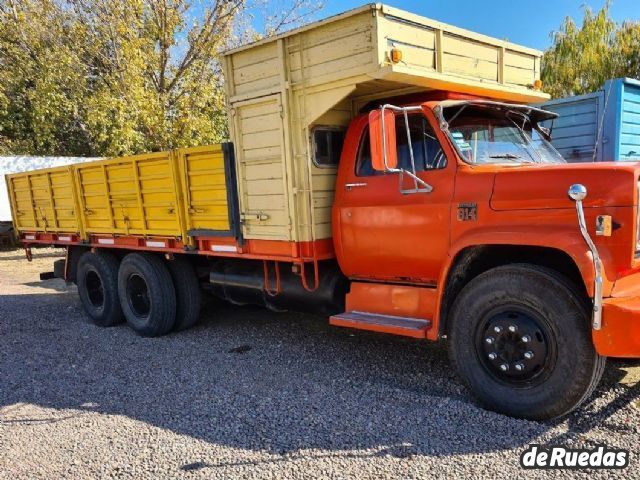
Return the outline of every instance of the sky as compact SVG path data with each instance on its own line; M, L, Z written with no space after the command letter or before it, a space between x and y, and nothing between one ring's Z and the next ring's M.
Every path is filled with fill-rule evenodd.
M597 10L604 4L603 0L420 0L384 0L383 3L410 11L432 19L526 46L543 50L550 46L550 32L558 30L565 16L570 16L579 21L583 16L581 7L586 4ZM611 8L612 17L619 22L629 19L640 20L640 0L613 0ZM369 2L361 0L325 0L325 8L320 16L324 17L336 14L362 5Z

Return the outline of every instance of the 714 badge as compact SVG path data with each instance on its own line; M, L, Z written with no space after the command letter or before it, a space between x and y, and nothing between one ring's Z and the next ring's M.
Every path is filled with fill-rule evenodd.
M457 207L457 221L477 221L477 203L459 203Z

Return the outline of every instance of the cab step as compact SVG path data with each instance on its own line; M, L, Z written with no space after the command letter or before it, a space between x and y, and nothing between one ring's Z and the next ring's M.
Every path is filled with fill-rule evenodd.
M378 314L355 311L351 311L331 316L329 321L330 325L358 329L411 337L416 338L426 338L427 332L431 326L431 320Z

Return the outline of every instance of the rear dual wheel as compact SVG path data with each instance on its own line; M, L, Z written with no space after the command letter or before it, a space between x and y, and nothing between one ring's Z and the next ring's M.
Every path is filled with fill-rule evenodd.
M119 263L117 258L108 252L86 252L79 258L76 274L76 281L81 302L85 310L95 324L102 327L109 327L122 323L124 318L118 295L118 271Z
M158 257L152 254L144 253L131 253L123 258L118 273L118 289L121 307L128 324L139 334L146 337L154 337L163 335L171 331L175 323L176 317L176 293L171 276L164 262Z
M166 263L172 279L176 295L176 315L174 327L174 331L180 331L189 328L197 323L200 314L201 300L201 291L199 281L195 270L192 264L187 260L177 256L176 258Z
M109 252L87 252L80 259L77 271L77 281L80 298L84 308L96 325L106 327L119 324L125 320L139 335L150 337L161 336L173 330L182 330L190 327L197 322L201 303L201 294L198 280L194 268L186 259L179 258L165 263L159 256L147 253L130 253L121 262Z
M494 268L476 277L465 287L457 298L451 313L450 354L463 381L484 407L512 416L538 420L545 420L563 416L577 407L591 395L598 383L604 370L605 358L598 355L593 346L588 306L569 280L552 270L532 265L519 264Z

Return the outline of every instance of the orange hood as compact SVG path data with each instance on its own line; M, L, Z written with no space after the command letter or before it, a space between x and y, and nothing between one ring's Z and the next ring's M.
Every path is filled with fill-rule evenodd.
M585 163L542 165L538 164L513 167L505 167L497 169L494 179L494 187L490 202L491 208L495 210L518 210L574 208L574 202L569 199L567 192L570 185L578 183L586 186L588 194L583 203L585 207L600 207L629 206L637 204L636 186L640 172L640 163L601 162L603 163Z

